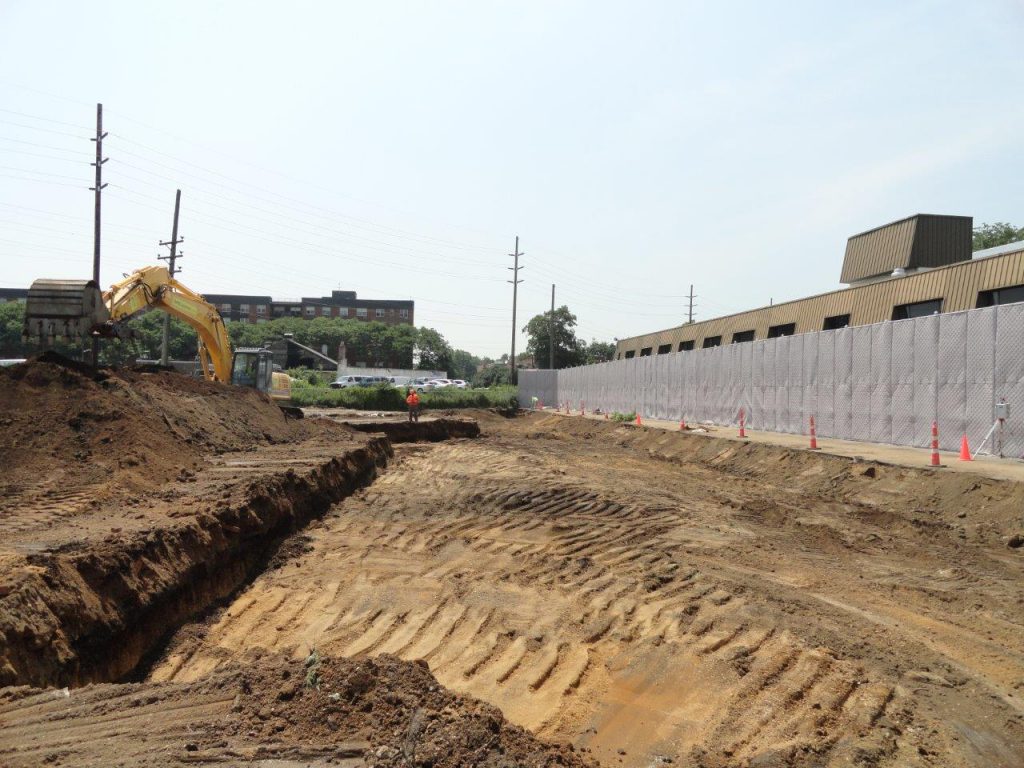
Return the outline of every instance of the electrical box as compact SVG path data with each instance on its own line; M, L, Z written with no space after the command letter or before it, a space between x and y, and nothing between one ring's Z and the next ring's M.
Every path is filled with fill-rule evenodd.
M1001 420L1005 420L1009 418L1009 403L1002 401L995 404L995 414L997 419Z

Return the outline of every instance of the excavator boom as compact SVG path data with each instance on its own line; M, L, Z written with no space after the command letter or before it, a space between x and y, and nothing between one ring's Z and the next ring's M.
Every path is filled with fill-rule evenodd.
M206 379L254 387L281 402L290 400L290 379L286 374L272 371L270 352L264 349L242 349L233 354L228 333L218 310L201 296L174 279L165 267L149 266L135 271L101 294L95 283L87 281L37 280L31 286L27 300L24 333L25 337L38 337L44 344L57 337L80 338L91 336L122 338L127 335L126 324L132 317L156 308L187 323L196 330L199 338L198 352L202 371Z

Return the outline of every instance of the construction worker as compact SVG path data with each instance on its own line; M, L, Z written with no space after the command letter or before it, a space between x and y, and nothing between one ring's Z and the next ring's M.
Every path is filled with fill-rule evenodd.
M418 394L414 388L409 388L406 400L409 412L409 422L418 421L420 408L420 399Z

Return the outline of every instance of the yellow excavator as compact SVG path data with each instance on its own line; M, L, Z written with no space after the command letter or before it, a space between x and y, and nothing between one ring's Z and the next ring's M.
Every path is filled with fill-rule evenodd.
M254 388L267 394L289 413L302 412L288 405L291 397L291 379L286 373L273 371L272 351L262 348L240 348L233 350L223 321L217 309L201 296L174 279L165 267L149 266L137 270L104 292L92 281L39 279L32 283L28 293L25 315L24 336L39 339L43 346L57 338L82 339L91 337L124 338L129 336L126 321L149 310L158 309L191 325L197 331L199 364L205 379Z

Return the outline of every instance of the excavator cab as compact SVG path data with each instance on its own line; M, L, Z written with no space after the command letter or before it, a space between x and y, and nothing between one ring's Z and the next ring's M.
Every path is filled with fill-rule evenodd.
M271 351L263 348L239 348L234 351L232 365L231 383L238 386L251 387L269 394L272 390L272 380L273 368Z

